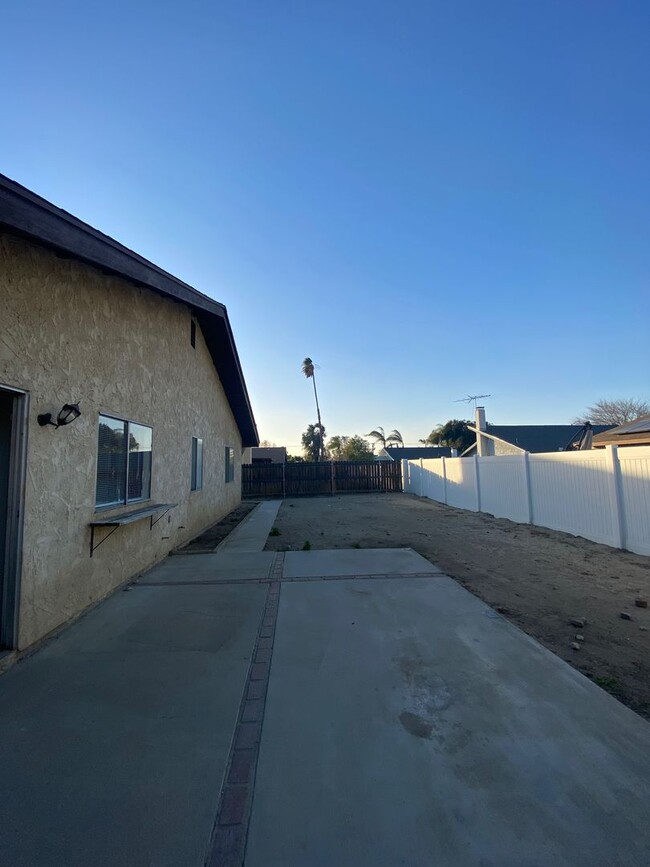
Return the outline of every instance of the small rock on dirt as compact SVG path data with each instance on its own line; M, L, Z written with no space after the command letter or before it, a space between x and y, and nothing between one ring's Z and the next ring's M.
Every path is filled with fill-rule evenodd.
M575 627L579 628L583 628L586 624L586 620L583 616L579 618L572 618L569 622L569 624Z
M620 612L620 618L627 621L633 620L630 614L626 612Z
M507 615L511 613L509 608L505 606L496 606L495 609L498 613L502 614Z
M648 607L648 603L647 599L638 597L640 598L635 598L635 606L641 608L646 608Z
M581 645L577 641L571 643L571 646L573 650L578 651L581 649Z
M578 634L575 635L575 640L579 642L584 642L584 635Z

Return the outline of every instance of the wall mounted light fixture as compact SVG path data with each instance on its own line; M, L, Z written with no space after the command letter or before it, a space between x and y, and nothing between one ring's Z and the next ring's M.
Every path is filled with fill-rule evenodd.
M78 403L74 404L65 403L59 412L55 422L51 413L38 414L37 419L39 426L53 425L57 429L62 426L66 426L79 417L81 414Z

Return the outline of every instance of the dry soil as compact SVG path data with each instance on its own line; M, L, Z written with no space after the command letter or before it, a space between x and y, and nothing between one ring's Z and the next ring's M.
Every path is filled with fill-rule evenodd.
M275 525L281 534L268 539L266 550L299 550L308 542L312 549L411 547L535 638L644 717L650 718L650 608L636 608L635 598L650 599L650 559L562 533L445 506L407 494L370 494L284 500ZM585 627L577 628L568 622L574 618L586 618ZM574 650L571 643L579 643L580 650ZM629 614L630 620L623 619L620 613Z
M184 546L176 550L174 554L196 554L216 551L218 544L229 535L249 513L255 507L256 503L251 501L242 501L239 506L219 521Z

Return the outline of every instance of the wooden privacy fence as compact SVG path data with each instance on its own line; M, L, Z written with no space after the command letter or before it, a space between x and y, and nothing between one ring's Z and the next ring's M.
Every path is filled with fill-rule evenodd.
M402 492L402 470L400 462L386 461L334 461L276 464L260 464L242 465L242 497L283 497L325 495L340 493Z

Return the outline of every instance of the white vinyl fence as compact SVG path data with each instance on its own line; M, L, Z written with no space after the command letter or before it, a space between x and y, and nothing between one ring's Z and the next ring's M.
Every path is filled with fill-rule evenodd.
M650 556L650 447L610 447L603 449L569 452L464 458L442 458L403 462L404 490L455 507L485 512L517 522L528 523L563 531L595 541Z

